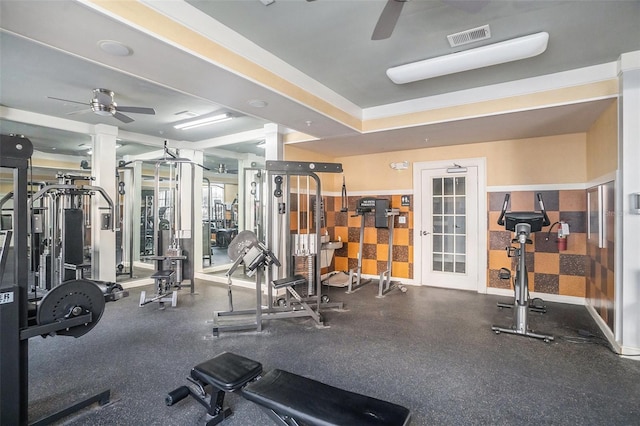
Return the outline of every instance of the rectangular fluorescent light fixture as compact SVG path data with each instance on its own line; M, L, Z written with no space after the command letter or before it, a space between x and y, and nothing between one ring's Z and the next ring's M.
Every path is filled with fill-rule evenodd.
M390 68L386 72L388 77L396 84L403 84L436 77L495 65L520 60L539 55L545 51L547 47L549 35L546 31L530 35L443 56L420 61Z
M175 125L174 126L175 129L183 130L187 130L199 127L218 123L229 120L233 118L230 113L225 113L217 115L211 117L198 119Z

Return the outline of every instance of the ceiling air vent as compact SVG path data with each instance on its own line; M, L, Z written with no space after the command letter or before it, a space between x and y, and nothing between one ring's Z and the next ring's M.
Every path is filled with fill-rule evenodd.
M484 26L471 29L449 35L447 37L451 47L455 47L463 45L482 40L489 39L491 36L489 25L484 25Z

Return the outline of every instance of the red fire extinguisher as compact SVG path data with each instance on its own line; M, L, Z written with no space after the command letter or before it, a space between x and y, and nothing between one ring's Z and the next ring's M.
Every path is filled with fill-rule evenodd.
M568 228L568 225L563 222L564 221L559 221L558 223L557 234L557 246L559 251L563 251L567 250L567 235L564 234L564 232L563 228Z

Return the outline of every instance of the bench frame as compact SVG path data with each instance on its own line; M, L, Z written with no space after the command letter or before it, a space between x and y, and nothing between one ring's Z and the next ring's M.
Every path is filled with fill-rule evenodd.
M277 425L286 426L305 424L316 425L356 423L366 425L407 426L410 421L411 414L407 407L337 388L312 379L282 370L275 369L264 374L260 363L232 353L226 352L194 367L188 380L196 387L182 386L170 392L164 401L169 407L190 395L207 409L207 417L206 426L215 426L233 414L230 408L224 408L224 397L226 392L237 392L245 398L259 406ZM307 402L309 395L330 404L336 414L328 417L326 407L320 410Z
M161 310L164 307L164 302L170 302L172 307L177 307L177 289L171 292L171 288L176 287L176 271L172 270L157 270L150 278L154 279L157 293L153 297L149 298L146 297L146 291L141 291L139 305L140 307L153 302L159 302Z

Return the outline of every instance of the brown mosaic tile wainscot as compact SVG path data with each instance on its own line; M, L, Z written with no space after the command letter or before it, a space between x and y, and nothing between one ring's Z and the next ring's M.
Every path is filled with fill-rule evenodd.
M560 220L568 223L570 228L567 250L559 251L557 244L557 225L550 234L548 227L532 235L533 244L527 245L526 253L530 290L543 293L581 297L586 297L587 270L586 221L586 192L582 190L558 190L554 191L510 191L511 197L510 211L532 211L537 210L536 192L540 192L543 197L546 210L552 224ZM515 272L515 258L508 258L505 248L511 245L512 232L505 231L504 227L496 223L504 200L505 192L493 192L488 194L488 252L488 286L498 288L512 288L512 283L498 279L498 271L504 267Z

